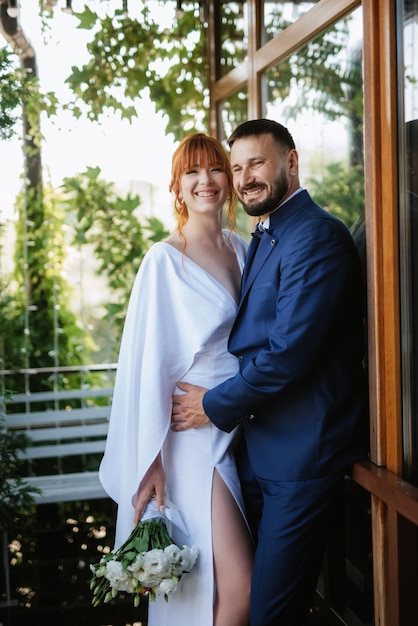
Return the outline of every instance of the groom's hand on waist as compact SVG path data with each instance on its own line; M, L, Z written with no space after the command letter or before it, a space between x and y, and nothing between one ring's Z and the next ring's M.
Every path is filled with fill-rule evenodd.
M177 387L186 393L173 395L172 415L171 424L171 430L178 432L193 428L197 428L211 423L204 411L202 401L207 389L196 385L182 382L177 384Z

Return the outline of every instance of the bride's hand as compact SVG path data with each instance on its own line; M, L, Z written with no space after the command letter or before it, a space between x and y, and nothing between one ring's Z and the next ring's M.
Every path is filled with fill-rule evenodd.
M158 455L147 471L137 490L135 506L134 525L136 526L139 522L143 514L146 507L151 499L155 498L157 507L159 511L163 512L164 508L165 474L165 472L161 460L161 456L159 453Z

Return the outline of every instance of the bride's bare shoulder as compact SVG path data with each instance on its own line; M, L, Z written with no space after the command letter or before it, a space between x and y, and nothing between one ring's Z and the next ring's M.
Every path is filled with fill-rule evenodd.
M165 242L166 243L172 246L181 251L184 247L184 243L177 232L175 232L170 235L164 240Z

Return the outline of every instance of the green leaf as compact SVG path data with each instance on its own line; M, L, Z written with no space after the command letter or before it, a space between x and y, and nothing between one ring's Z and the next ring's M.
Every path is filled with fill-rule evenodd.
M96 13L92 11L89 7L85 5L84 11L82 13L78 13L74 12L75 17L79 19L79 23L77 26L78 29L84 29L88 30L92 29L98 19L98 17Z

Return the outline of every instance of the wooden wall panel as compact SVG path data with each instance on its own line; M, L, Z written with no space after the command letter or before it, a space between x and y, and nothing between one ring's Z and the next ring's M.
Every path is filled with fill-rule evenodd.
M365 172L366 194L366 237L367 259L369 367L371 438L371 458L376 464L384 466L398 474L402 473L400 345L398 236L397 173L396 95L394 7L392 0L365 0L363 4L364 26L364 73Z

